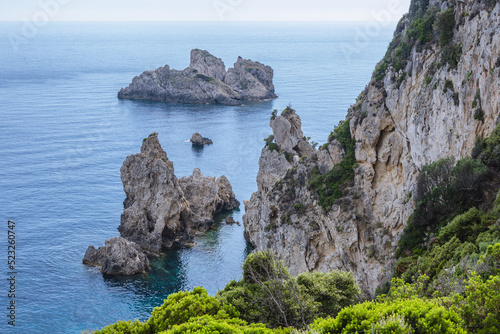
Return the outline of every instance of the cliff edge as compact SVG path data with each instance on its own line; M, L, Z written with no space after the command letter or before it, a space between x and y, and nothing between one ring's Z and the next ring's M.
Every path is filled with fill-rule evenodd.
M415 206L415 184L420 171L424 165L446 157L461 158L470 155L477 137L489 137L499 120L500 82L500 5L495 1L412 1L409 12L400 21L385 57L378 65L370 82L349 110L345 121L335 128L325 144L318 149L312 147L303 136L299 119L294 110L288 108L279 116L274 114L270 123L273 133L262 152L257 179L258 190L245 205L244 225L246 237L258 250L273 249L289 268L292 274L314 270L325 271L339 269L352 271L367 294L373 296L377 287L390 279L395 261L394 253L403 230Z

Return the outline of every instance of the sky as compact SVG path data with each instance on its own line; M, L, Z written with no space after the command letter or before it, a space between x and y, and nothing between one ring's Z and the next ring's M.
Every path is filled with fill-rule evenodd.
M92 21L397 21L402 15L408 11L410 0L256 0L0 0L0 21Z

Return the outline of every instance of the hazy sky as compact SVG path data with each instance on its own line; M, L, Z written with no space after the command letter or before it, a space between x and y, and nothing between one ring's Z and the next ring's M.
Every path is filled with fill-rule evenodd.
M21 21L25 20L36 21L50 20L73 21L217 21L221 20L234 21L344 21L372 21L376 20L397 21L408 9L410 0L257 0L0 0L0 21Z

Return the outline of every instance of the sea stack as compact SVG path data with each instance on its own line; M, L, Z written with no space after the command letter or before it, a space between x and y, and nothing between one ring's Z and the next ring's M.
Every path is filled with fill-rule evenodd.
M124 209L118 229L122 236L106 241L107 245L96 250L92 245L88 248L83 263L101 266L101 272L126 275L143 272L149 268L149 263L142 255L158 256L163 250L176 246L193 246L193 236L210 228L214 222L213 216L220 212L233 210L241 205L236 199L228 179L224 176L217 178L204 176L198 168L193 171L193 175L179 179L175 176L173 163L169 160L158 140L158 134L155 132L143 140L140 153L127 157L121 169L121 177L125 192Z

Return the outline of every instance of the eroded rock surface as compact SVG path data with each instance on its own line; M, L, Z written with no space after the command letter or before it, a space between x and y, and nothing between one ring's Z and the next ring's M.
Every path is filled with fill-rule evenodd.
M190 65L182 71L171 69L168 65L159 68L154 71L147 71L134 78L129 86L120 90L118 97L124 99L148 100L179 103L241 105L243 100L258 101L273 99L277 97L274 91L273 78L273 71L270 67L254 61L239 58L232 68L226 72L224 62L204 50L195 49L191 51Z

